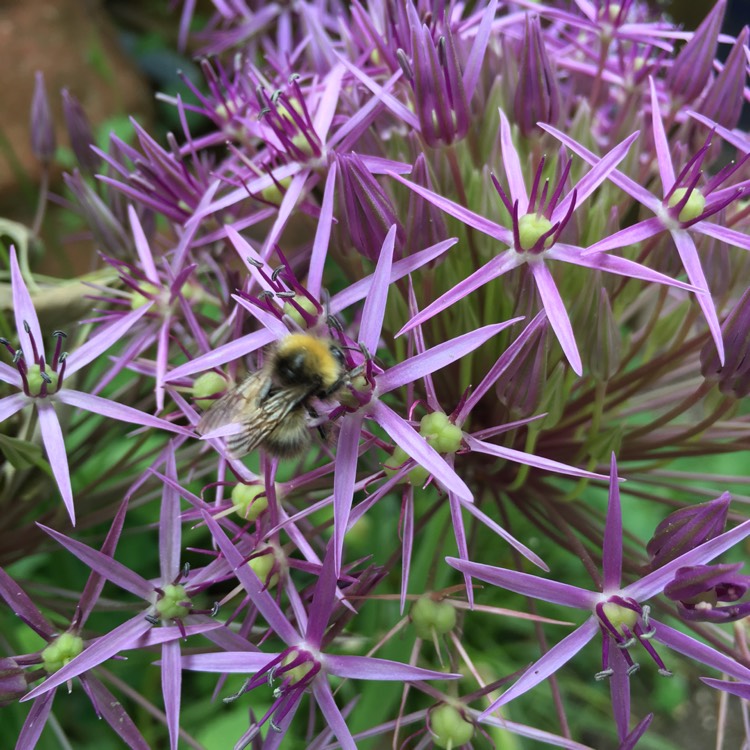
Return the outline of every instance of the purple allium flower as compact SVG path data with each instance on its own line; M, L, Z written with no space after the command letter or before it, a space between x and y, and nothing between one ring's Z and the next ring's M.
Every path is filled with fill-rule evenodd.
M626 737L630 713L630 676L638 667L630 650L640 644L655 662L660 673L671 674L651 643L655 641L702 663L741 679L750 679L750 670L716 650L652 618L647 601L662 592L681 568L706 564L750 535L750 520L702 544L649 573L641 579L623 587L621 581L623 555L620 498L614 454L611 464L609 503L602 557L603 571L601 592L595 592L516 571L450 558L446 562L461 572L514 592L591 612L591 616L571 634L551 649L528 669L518 681L490 706L485 713L489 713L531 689L559 669L600 632L602 639L602 670L597 677L610 677L613 710L621 741Z
M326 720L343 748L356 748L353 738L336 703L328 681L329 674L347 678L376 680L419 681L429 679L457 679L460 675L432 671L381 659L329 653L325 648L324 639L336 600L337 577L334 571L334 551L329 547L308 612L298 612L303 632L286 618L260 580L247 566L243 557L217 524L207 513L204 519L227 562L232 568L255 605L276 634L288 647L281 652L274 654L253 651L225 652L182 656L183 669L225 673L255 673L254 677L246 681L239 693L228 700L235 700L248 691L280 680L280 684L273 689L274 700L266 714L245 733L235 746L235 750L240 750L250 744L267 720L276 733L273 746L279 746L288 728L304 692L310 690Z
M509 196L493 175L493 183L512 224L511 229L487 219L452 201L393 174L394 178L461 222L507 245L507 249L429 305L400 330L401 334L449 307L482 286L518 267L526 264L530 270L550 323L573 370L580 375L582 371L582 363L569 318L558 289L545 261L556 260L652 282L687 288L684 284L626 259L602 256L595 259L583 256L583 248L561 241L561 236L576 210L614 170L638 135L634 133L595 164L593 169L563 196L566 187L571 164L568 159L556 187L550 192L549 180L543 181L544 159L538 165L530 194L526 189L520 156L513 144L509 121L500 109L502 153L504 168L509 187Z
M89 566L100 581L106 579L147 601L148 608L106 635L97 639L96 643L69 660L52 676L28 694L27 699L41 696L125 649L139 646L145 634L161 623L166 633L149 635L153 643L162 643L162 687L172 750L177 748L179 721L181 676L179 638L185 639L190 634L208 633L221 627L221 623L208 617L209 612L194 609L191 598L218 575L221 564L215 563L193 574L188 569L180 567L181 528L179 516L179 496L171 486L165 484L162 495L159 536L161 580L156 583L147 581L112 558L112 551L98 551L50 529L44 530L69 551ZM174 480L176 473L174 450L178 444L172 443L165 459L167 476ZM171 632L172 638L163 637Z
M24 700L33 699L33 704L19 736L17 746L31 749L35 746L50 714L57 688L75 677L79 679L98 716L103 717L131 748L147 750L148 745L131 718L105 685L96 669L101 662L120 651L153 644L173 642L191 632L206 631L206 625L190 626L187 630L174 627L162 628L156 638L145 634L153 627L142 618L116 630L101 639L84 639L83 630L101 594L105 578L98 572L92 571L76 606L75 613L68 627L63 631L48 620L27 595L4 570L0 569L0 596L21 620L49 644L39 652L16 657L13 661L20 666L35 670L24 674L23 679L28 685L44 677L44 682L25 696ZM104 566L115 564L112 558L122 531L127 503L122 503L100 551L94 553L104 561ZM11 675L16 681L20 675L11 670ZM211 622L208 628L215 628L219 624ZM15 693L14 699L19 700L23 696ZM106 642L110 648L101 649Z
M134 323L148 311L148 306L132 312L113 325L102 329L70 355L63 351L64 332L55 332L56 344L51 360L46 358L42 344L43 340L37 314L18 264L15 248L11 248L11 272L14 314L21 347L16 350L6 339L1 342L10 353L15 367L0 362L0 379L19 389L19 393L0 399L0 421L5 421L29 404L35 405L39 419L41 435L54 476L71 520L75 524L73 497L62 431L55 407L56 403L97 413L110 418L159 429L184 433L185 429L125 405L91 394L64 387L64 380L91 362L116 343Z
M710 137L702 148L688 160L678 175L676 175L661 114L656 84L651 78L651 102L654 144L664 198L659 199L633 180L614 169L610 172L610 179L633 198L654 212L655 216L621 230L597 242L585 251L586 256L644 241L666 230L670 233L691 283L700 291L696 298L704 314L717 349L720 363L724 362L724 346L717 314L693 238L693 233L705 235L750 251L750 237L746 234L707 220L741 198L746 192L746 188L740 186L719 188L748 159L748 154L738 163L729 165L707 180L701 189L698 184L702 177L702 163L710 146ZM560 131L547 126L542 126L590 164L597 164L596 157L588 150Z
M175 132L162 137L135 123L133 143L111 134L106 148L91 147L91 129L67 99L80 170L64 177L67 190L45 222L52 139L40 80L34 97L32 135L42 163L39 207L30 227L8 220L2 226L12 241L3 332L17 368L3 364L0 492L0 700L3 724L23 726L18 747L33 747L45 722L68 744L106 743L72 710L49 712L59 685L80 686L130 747L219 744L320 749L358 744L481 748L529 741L563 748L657 746L673 728L660 703L642 722L629 713L638 650L645 649L662 673L680 673L689 658L723 672L706 684L745 696L750 673L745 631L748 580L734 558L712 558L746 536L747 412L750 138L737 116L747 98L748 32L720 34L721 0L697 33L681 30L644 0L449 3L414 0L220 1L204 6L185 0L176 36L197 65L185 60L186 95L157 95L174 112ZM344 380L331 398L304 397L294 408L314 437L300 457L281 460L261 449L239 459L227 454L228 424L196 440L192 430L220 393L269 361L278 342L297 332L334 340L346 362ZM81 238L111 267L68 280L32 274L78 256ZM578 667L607 680L582 691L576 671L556 669L599 635L603 651ZM58 527L66 512L48 500L52 472L86 539ZM535 597L583 611L574 624L537 615ZM230 707L206 702L206 675L183 676L182 668L215 672L214 697L230 695L250 675ZM64 325L74 354L42 350L41 331ZM170 437L147 429L126 440L115 416L179 433ZM152 678L134 682L131 652L156 663ZM610 467L609 513L591 486ZM629 482L621 519L614 453ZM85 589L67 583L82 561L93 570ZM610 730L601 716L603 690L609 687L615 720ZM178 640L199 631L211 645L187 651ZM724 694L716 717L720 734L734 699ZM140 704L137 730L116 700ZM542 681L532 702L511 700ZM27 646L26 623L44 640ZM442 691L434 679L462 673ZM593 580L585 591L576 561ZM690 725L697 744L712 744Z

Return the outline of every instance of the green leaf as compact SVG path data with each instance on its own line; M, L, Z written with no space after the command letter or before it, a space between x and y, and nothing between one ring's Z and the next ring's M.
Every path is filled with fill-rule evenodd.
M0 449L7 459L15 468L20 470L35 467L40 469L45 472L48 476L52 476L52 472L48 462L44 459L41 447L25 440L4 435L0 435Z

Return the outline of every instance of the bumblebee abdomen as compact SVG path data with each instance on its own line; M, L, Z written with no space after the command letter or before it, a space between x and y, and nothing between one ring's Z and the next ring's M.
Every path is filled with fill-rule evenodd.
M312 440L307 422L307 411L301 407L292 410L280 424L263 439L262 446L267 452L280 458L292 458L298 456L306 450Z

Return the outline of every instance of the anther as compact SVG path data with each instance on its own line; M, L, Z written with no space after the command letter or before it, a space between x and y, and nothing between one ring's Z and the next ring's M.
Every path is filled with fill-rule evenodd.
M158 626L160 624L160 620L156 616L149 614L147 615L146 615L144 619L149 623L154 626Z
M608 668L599 672L594 675L594 679L597 681L602 681L609 678L614 674L614 670L612 668Z

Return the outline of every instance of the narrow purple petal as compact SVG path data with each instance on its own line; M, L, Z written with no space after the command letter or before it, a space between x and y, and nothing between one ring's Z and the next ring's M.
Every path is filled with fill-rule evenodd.
M15 247L11 245L10 252L10 265L13 309L17 332L23 353L27 363L34 363L35 359L29 336L33 337L37 346L41 350L43 346L43 340L38 318L29 292L20 270L18 263ZM24 324L28 324L30 331L29 335L25 331Z
M582 363L569 317L551 274L543 261L540 260L529 264L550 324L573 371L578 375L582 376Z
M654 713L650 713L640 722L636 726L628 735L624 741L619 746L618 750L633 750L648 729L654 717Z
M711 294L700 261L695 244L691 236L685 230L673 230L671 233L684 267L692 284L705 293L696 295L697 301L703 312L713 339L716 346L720 363L724 365L725 357L723 338L721 328Z
M576 205L580 206L585 200L590 195L607 179L617 166L625 157L632 143L639 135L639 130L635 132L609 151L577 184L575 189ZM573 190L558 205L553 212L550 220L553 224L564 218L568 211L570 202L573 196Z
M750 250L750 235L707 221L700 221L690 226L691 231L701 232L700 233L727 243L735 247Z
M313 694L319 706L327 725L334 733L338 741L337 746L345 750L357 750L357 745L349 729L345 719L336 703L327 680L317 678L313 683L312 688Z
M243 673L252 674L262 669L280 655L280 654L256 652L227 652L223 652L196 654L186 654L181 657L182 668L194 671L224 673Z
M726 691L747 701L750 701L750 684L738 682L723 680L712 678L700 677L701 681L713 688Z
M631 709L630 688L630 677L628 673L628 665L621 650L617 648L610 648L609 666L614 670L609 680L612 708L619 740L622 742L627 737L630 718Z
M334 536L335 570L337 574L340 572L343 553L344 537L347 530L353 498L358 458L358 448L364 415L360 412L344 416L337 443L333 491L334 515Z
M41 524L37 524L41 529L90 568L125 590L145 600L150 604L154 593L154 586L129 568L116 561L109 555L103 553L65 535Z
M613 451L611 456L609 498L603 545L603 593L609 593L617 590L621 587L622 565L622 543L623 539L622 532L622 517L616 459Z
M610 255L605 253L598 253L591 255L587 253L581 254L581 248L558 243L547 254L548 258L567 262L580 266L654 283L658 283L696 293L700 297L702 292L696 286L679 281L628 259Z
M420 125L418 117L409 109L360 69L342 56L337 53L338 59L364 86L381 100L387 109L391 111L396 117L407 125L416 132L420 132ZM404 74L398 70L399 77L397 79L395 73L393 77L397 80Z
M51 710L55 695L54 691L43 695L35 700L20 732L15 746L16 750L28 750L35 747L45 726Z
M128 215L136 249L142 269L149 281L160 287L161 283L148 242L137 214L136 210L132 204L128 204Z
M181 537L180 500L178 491L170 484L165 483L162 492L159 527L159 553L161 576L163 582L167 583L176 579L180 571L181 545ZM177 472L175 460L175 451L171 450L167 453L165 471L166 475L177 482Z
M183 626L168 626L154 627L139 637L137 643L125 646L125 650L156 646L175 640L180 641L193 635L205 635L209 638L212 631L226 630L224 623L205 615L187 615ZM202 620L195 624L189 624L197 620Z
M66 374L71 375L92 361L116 343L122 340L124 334L141 318L149 311L154 302L150 302L140 308L121 317L117 322L103 328L70 355L67 360L66 369Z
M334 65L326 76L326 84L320 98L320 103L313 119L313 129L323 143L326 141L328 136L329 130L338 104L341 85L345 70L343 66L339 65Z
M34 699L41 695L50 691L71 679L92 669L123 650L134 647L140 636L153 627L142 615L137 615L87 646L84 651L69 662L22 698L22 702Z
M415 381L462 358L508 326L520 321L521 316L501 323L485 326L439 344L396 365L378 376L377 381L379 394L386 393L396 388Z
M75 526L75 511L69 470L63 435L59 420L51 402L43 400L37 400L37 410L41 434L48 460L70 518L71 524Z
M688 110L687 114L691 117L699 121L711 129L715 129L718 134L725 140L737 149L746 153L750 150L750 140L746 134L740 131L732 131L717 123L705 116L694 111Z
M16 393L1 399L0 400L0 422L7 420L29 403L29 399L22 393Z
M104 719L127 745L134 750L149 750L149 746L130 717L125 710L119 700L104 686L102 682L91 675L82 675L81 684L96 710L99 717Z
M506 460L565 475L593 479L607 479L606 476L567 465L557 461L532 454L479 440L471 435L465 433L464 441L468 447L475 451L500 457Z
M262 255L266 259L271 255L274 245L278 240L294 209L311 173L310 169L304 169L294 176L282 199L276 219L271 229L266 236L264 242Z
M240 553L214 518L204 511L202 516L220 550L224 556L228 564L245 589L255 606L264 618L268 624L287 645L297 645L302 639L286 618L279 606L252 569L248 566L244 555Z
M652 620L652 625L655 630L654 640L664 644L671 649L686 656L691 659L711 667L720 672L725 673L739 680L750 681L750 669L743 666L733 658L726 656L712 647L702 643L691 637L659 622Z
M447 557L446 561L451 567L491 584L513 592L534 598L583 610L592 611L596 604L601 598L601 594L570 585L513 570Z
M58 630L44 616L20 586L0 567L0 595L15 616L21 620L42 638L48 641Z
M452 491L468 502L473 502L472 493L463 481L439 453L405 420L398 415L381 401L372 403L370 414L399 446L414 460L429 471L438 482L448 490Z
M482 19L477 30L466 64L463 76L463 83L467 101L470 102L477 84L489 40L498 3L498 0L490 0L482 15Z
M413 487L409 486L405 492L402 502L402 525L401 529L402 545L402 551L400 605L400 612L403 616L406 604L414 536L414 494ZM460 512L460 506L458 506L458 512L454 514L454 506L458 505L457 501L451 503L451 513L456 541L460 556L464 559L468 559L468 554L464 530ZM467 592L472 593L470 588L467 584ZM456 524L456 515L459 520ZM451 492L449 497L454 497Z
M393 172L390 176L430 202L437 207L467 225L510 246L512 245L513 239L512 231L503 227L436 193L422 186L408 181Z
M639 243L667 229L659 217L652 217L611 234L582 251L584 256L619 248ZM555 245L554 250L559 246Z
M229 342L174 369L166 377L167 382L173 381L220 366L228 362L238 359L271 343L276 337L273 331L263 328Z
M17 369L2 362L0 362L0 380L10 384L18 388L22 388L22 380ZM8 417L0 417L0 421L3 421L3 419Z
M319 297L321 293L324 265L327 256L333 218L333 207L336 183L337 163L334 159L330 166L326 180L321 208L309 263L307 285L307 289L313 297Z
M521 167L519 155L514 146L509 121L501 108L499 110L501 125L501 140L502 158L510 192L510 199L512 204L519 203L519 216L528 212L529 200L522 168Z
M310 608L308 621L305 633L305 641L314 647L320 648L323 636L329 623L337 591L337 576L335 571L333 545L329 542L321 570L316 583Z
M541 310L504 352L498 359L479 384L471 393L455 416L457 424L462 424L480 401L511 363L526 344L528 340L546 320L546 311Z
M360 327L359 341L372 353L377 351L381 333L387 300L397 230L398 226L394 224L390 228L384 240L372 279L372 283L364 304Z
M64 388L55 395L56 399L70 406L92 412L128 423L145 426L189 436L195 435L185 427L180 426L125 405L91 394Z
M524 261L521 255L510 250L506 250L493 258L487 263L411 318L409 322L395 336L400 336L452 305L475 290L522 264Z
M549 568L539 556L522 543L473 504L467 503L462 505L465 509L512 546L527 559L542 570L548 572ZM467 556L461 555L461 559L468 559ZM458 526L457 525L454 518L454 527ZM471 590L467 583L467 591ZM463 574L468 577L468 573Z
M539 684L565 664L599 633L599 626L596 618L592 616L579 627L552 648L533 664L526 671L517 682L497 699L489 708L485 710L480 718L492 712L497 708L506 704Z
M181 691L181 670L180 657L181 653L179 641L175 640L165 643L162 647L161 674L162 690L170 740L170 750L177 750L178 746Z
M349 655L325 655L325 664L327 671L331 674L346 678L385 681L413 681L439 679L458 679L462 675L430 670L395 661L380 658Z
M734 528L710 540L672 560L660 568L626 587L622 590L622 595L631 597L637 601L644 601L662 592L664 588L675 576L676 572L679 568L705 564L750 536L750 519Z
M159 412L164 408L164 398L165 394L164 387L165 378L168 364L169 348L169 342L172 326L172 316L171 312L166 312L162 320L159 328L158 337L154 387L156 399L156 411Z
M610 181L657 214L662 206L661 200L630 178L615 169L609 176ZM598 162L599 158L580 144L561 131L547 124L539 123L539 127L553 135L571 150L593 166Z
M437 258L457 243L458 238L450 238L399 260L392 264L390 282L392 284L415 270ZM372 275L369 275L349 285L343 290L332 297L330 304L330 313L335 314L366 298L372 284Z
M652 116L652 129L657 160L664 194L671 190L675 182L675 175L670 153L669 146L662 119L660 109L655 83L653 78L649 76Z

